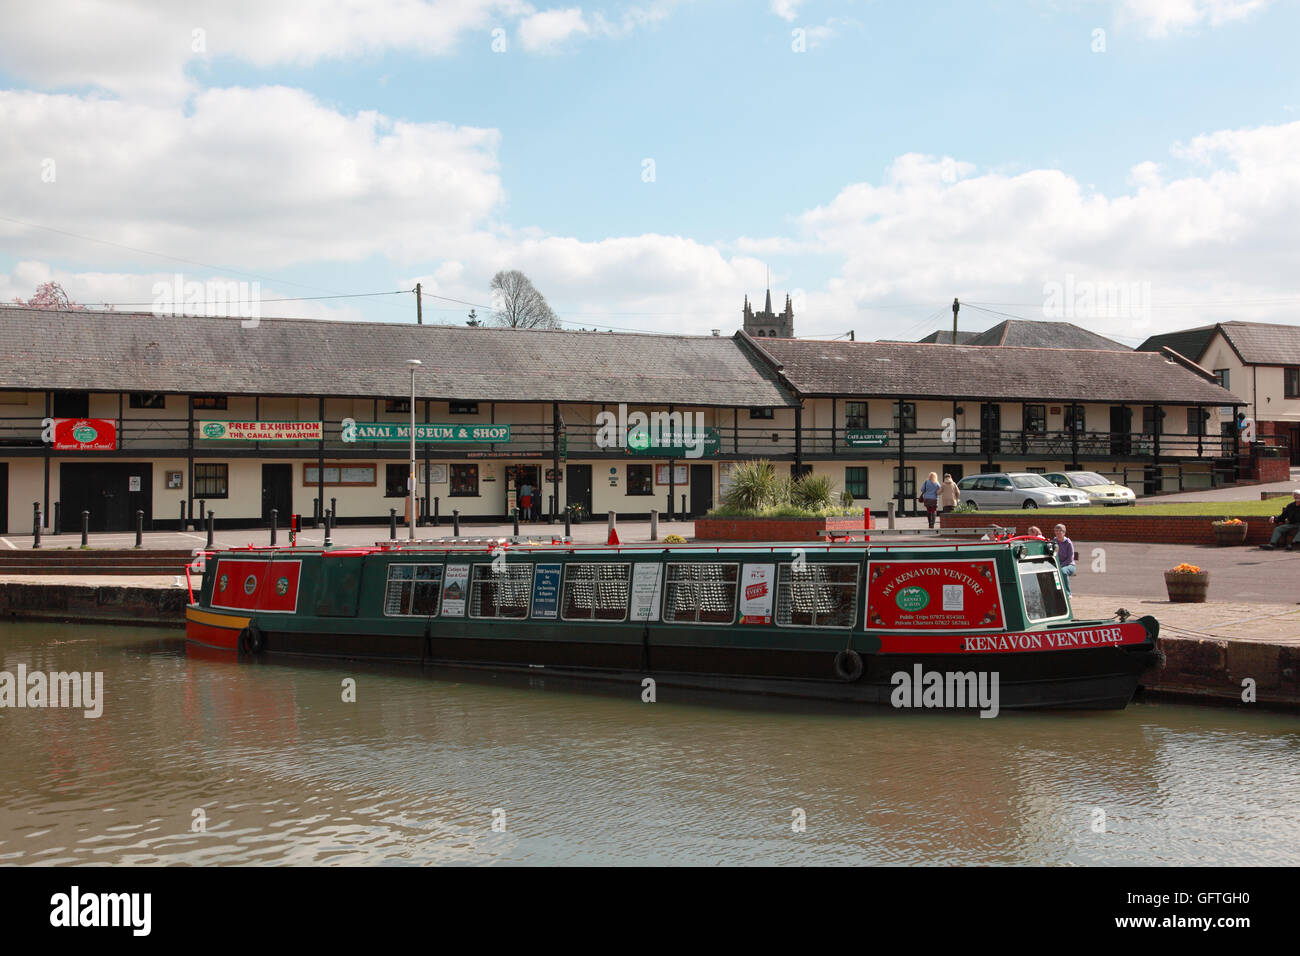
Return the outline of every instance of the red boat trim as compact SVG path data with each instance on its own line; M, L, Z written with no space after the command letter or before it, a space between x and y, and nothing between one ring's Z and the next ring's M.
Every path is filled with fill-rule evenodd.
M1138 622L1119 623L992 634L928 635L880 634L881 653L906 654L924 653L945 654L1028 653L1139 645L1149 640L1146 628Z

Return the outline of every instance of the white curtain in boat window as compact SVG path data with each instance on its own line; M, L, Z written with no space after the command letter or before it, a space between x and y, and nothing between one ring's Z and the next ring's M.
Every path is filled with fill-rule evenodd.
M524 564L478 564L473 567L470 589L470 616L476 618L527 618L529 611L533 581L533 567L532 563Z
M691 562L668 564L663 621L671 623L728 624L735 619L739 575L737 564Z
M395 564L389 564L383 614L387 616L411 616L430 617L438 614L442 590L442 565L424 564Z
M776 612L776 623L780 626L849 627L854 623L858 583L858 564L804 563L796 567L793 563L782 563L778 569Z
M566 620L587 620L620 621L626 618L630 586L630 563L569 562L565 567L562 608L562 618Z

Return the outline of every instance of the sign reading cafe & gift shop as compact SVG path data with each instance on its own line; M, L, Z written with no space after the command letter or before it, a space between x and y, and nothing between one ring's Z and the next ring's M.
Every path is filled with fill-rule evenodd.
M198 437L203 440L270 441L318 441L323 438L322 422L288 422L284 421L266 422L199 421Z
M507 424L466 424L416 423L415 440L419 442L432 443L508 443L511 439L511 426ZM346 418L343 422L342 437L343 442L410 442L410 423L390 422L357 422Z

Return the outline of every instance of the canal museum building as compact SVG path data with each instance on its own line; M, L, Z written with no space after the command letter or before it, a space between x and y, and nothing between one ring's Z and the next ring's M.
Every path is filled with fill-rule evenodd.
M1255 472L1270 448L1245 445L1231 423L1243 400L1178 352L809 340L750 334L686 336L278 319L251 320L0 307L0 522L14 534L30 530L37 503L45 529L77 530L87 510L92 531L132 531L139 510L148 529L173 529L209 510L219 527L261 526L334 508L337 522L387 522L391 507L405 515L413 389L418 506L424 514L505 520L517 504L520 485L540 487L541 518L568 508L588 514L699 516L720 502L735 463L760 457L787 464L793 472L827 475L861 505L879 512L894 498L911 511L926 473L1089 469L1119 476L1142 494L1236 480ZM635 427L637 411L651 421L651 442ZM673 416L703 430L684 439Z

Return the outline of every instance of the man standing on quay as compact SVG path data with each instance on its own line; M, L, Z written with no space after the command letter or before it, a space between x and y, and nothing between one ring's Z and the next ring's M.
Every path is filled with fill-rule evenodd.
M1300 488L1292 492L1292 502L1284 507L1279 516L1269 518L1269 522L1275 525L1270 542L1259 546L1263 549L1270 550L1277 548L1282 541L1300 529ZM1293 542L1286 550L1298 550Z

